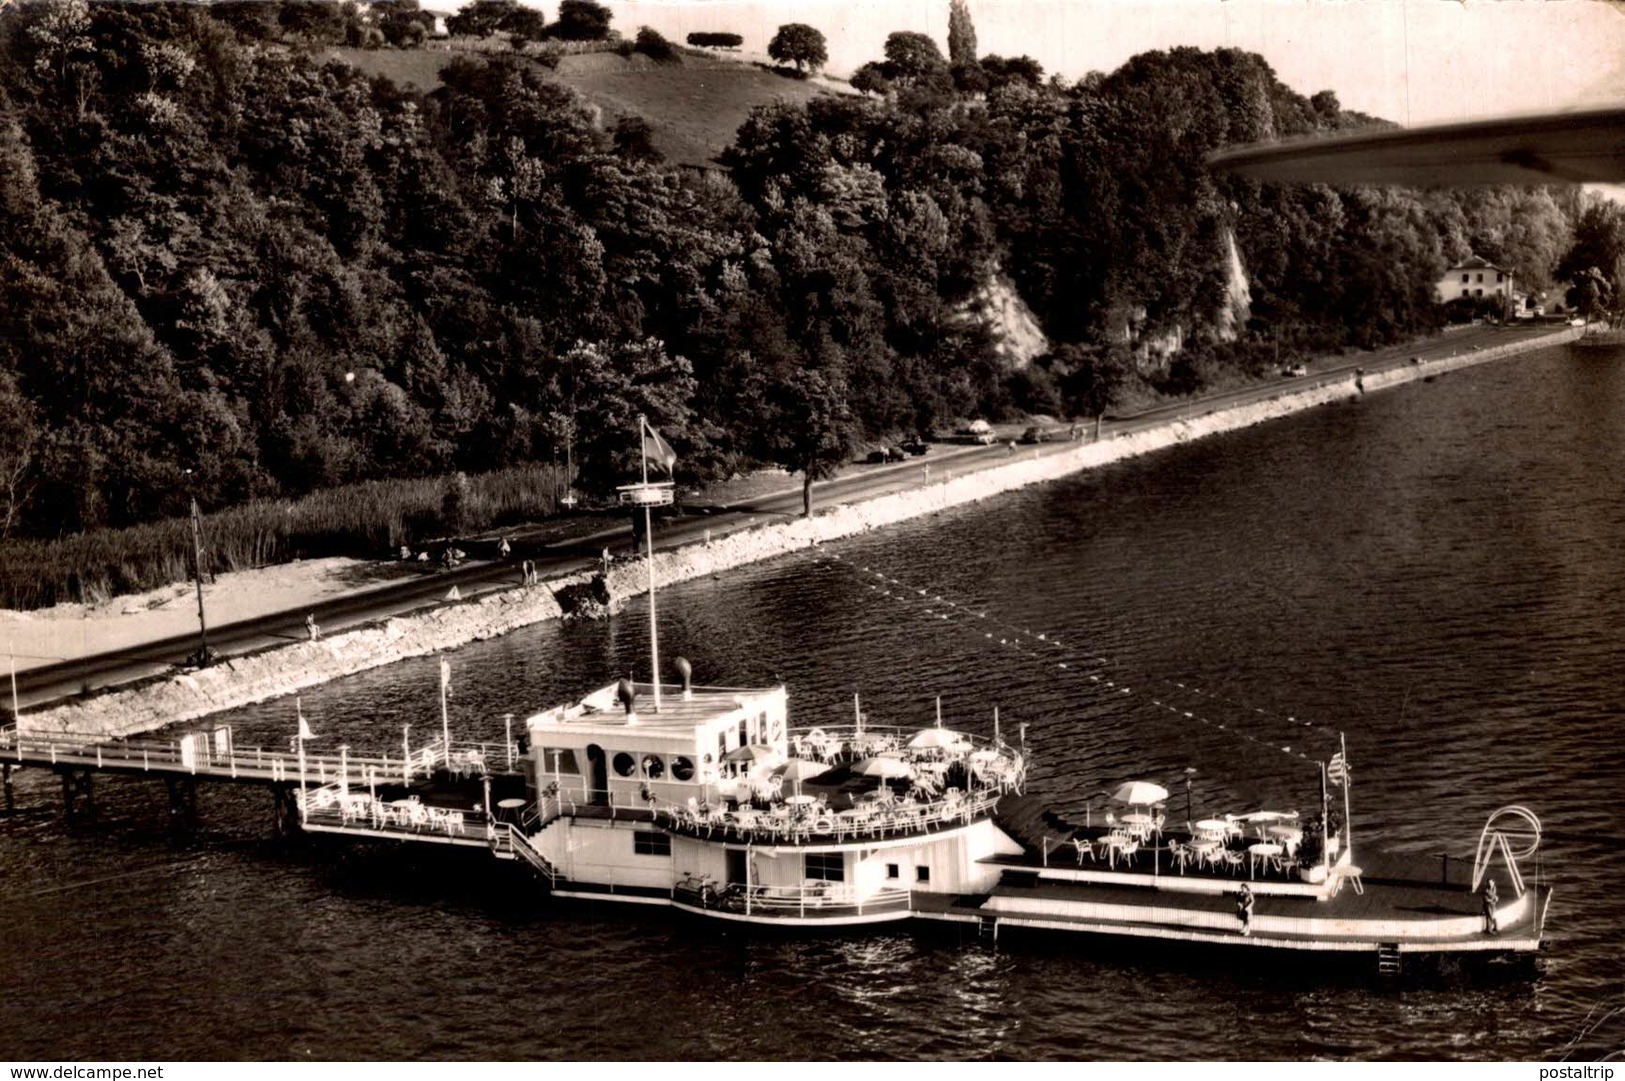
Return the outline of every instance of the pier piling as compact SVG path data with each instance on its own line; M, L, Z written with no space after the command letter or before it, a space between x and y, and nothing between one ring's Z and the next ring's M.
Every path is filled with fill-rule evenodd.
M177 832L188 833L195 829L198 821L197 808L197 790L196 781L190 777L164 777L168 798L171 828Z
M77 770L69 768L59 771L62 781L65 815L69 821L78 821L82 812L85 820L94 821L97 816L94 786L94 773L90 770Z

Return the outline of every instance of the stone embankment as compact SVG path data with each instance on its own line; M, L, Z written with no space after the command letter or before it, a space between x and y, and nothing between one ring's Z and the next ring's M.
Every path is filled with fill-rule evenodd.
M1196 439L1238 429L1353 396L1571 340L1580 332L1567 329L1559 333L1363 375L1358 388L1353 374L1308 381L1263 400L1219 408L1096 442L1020 452L1006 461L924 486L855 503L830 506L814 517L760 526L656 554L656 574L661 583L684 581L835 540ZM446 650L563 615L553 592L591 579L580 575L506 591L243 657L153 683L23 715L26 730L80 736L126 736L280 696L370 668ZM638 561L612 568L607 581L613 607L647 590L646 566Z

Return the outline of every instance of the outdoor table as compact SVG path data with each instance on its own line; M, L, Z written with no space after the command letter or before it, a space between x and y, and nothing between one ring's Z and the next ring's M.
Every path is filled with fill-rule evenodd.
M1222 819L1204 819L1195 823L1194 827L1197 832L1212 834L1222 837L1228 833L1230 828L1230 823Z
M1192 851L1197 857L1199 866L1212 864L1215 854L1221 849L1221 841L1216 839L1194 841L1191 847Z
M782 802L787 805L793 807L804 807L809 806L817 802L816 797L804 794L802 795L794 795L784 798Z
M1284 853L1283 847L1277 844L1260 842L1250 845L1248 849L1249 857L1249 877L1254 878L1257 866L1260 861L1278 858Z
M1121 852L1127 861L1131 847L1137 843L1131 838L1119 835L1108 835L1100 839L1100 843L1106 846L1108 854L1109 867L1115 869L1115 857Z
M496 804L497 809L504 814L498 817L508 817L525 806L525 800L521 798L506 798L498 801Z

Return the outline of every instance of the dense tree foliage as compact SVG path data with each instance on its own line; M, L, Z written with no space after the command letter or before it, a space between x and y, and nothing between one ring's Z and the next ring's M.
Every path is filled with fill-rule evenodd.
M591 0L561 0L558 11L558 20L549 26L549 35L562 40L591 41L602 40L608 37L613 16L608 8Z
M965 0L951 0L948 33L949 55L950 62L955 65L973 65L978 62L977 39L973 23Z
M508 56L457 58L424 96L325 59L322 47L394 19L423 25L413 0L357 9L321 0L206 5L34 0L0 10L0 410L0 534L43 536L177 513L193 493L208 507L379 478L479 471L575 455L584 487L605 490L625 477L640 412L676 445L684 482L766 461L818 478L864 441L1020 408L1096 416L1127 394L1190 391L1227 367L1256 371L1267 349L1383 343L1437 325L1432 287L1446 263L1475 250L1534 279L1570 246L1567 199L1543 192L1428 195L1398 190L1271 187L1207 173L1203 157L1226 143L1365 125L1327 93L1304 99L1280 84L1261 58L1232 50L1154 52L1069 86L1026 58L951 64L923 34L895 33L870 71L880 96L829 96L759 107L739 130L723 176L665 169L644 121L602 115L533 64ZM1000 274L1009 276L1054 346L1038 363L1014 372L998 358L971 301ZM1570 260L1618 276L1614 226L1593 207ZM477 0L454 18L459 33L503 31L515 4ZM564 0L559 19L586 36L607 30L607 10L586 0ZM815 67L825 59L821 34L802 45L779 59ZM1250 277L1250 310L1235 296L1232 247Z
M743 36L736 33L726 32L695 32L687 35L686 40L687 44L698 47L706 47L732 49L738 49L743 43Z
M799 23L788 23L780 26L768 46L769 57L781 63L793 63L798 71L815 70L823 66L828 60L826 40L822 32L807 24Z

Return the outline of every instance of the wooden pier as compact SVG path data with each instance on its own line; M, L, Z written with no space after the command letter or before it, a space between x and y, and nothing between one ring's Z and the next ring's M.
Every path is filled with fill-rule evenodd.
M101 741L64 735L32 734L11 725L0 728L0 753L7 809L13 807L12 770L30 767L52 770L62 777L65 810L70 818L95 817L95 775L110 774L163 780L169 790L172 814L187 824L196 820L196 783L208 781L262 786L273 791L279 832L295 825L325 787L366 792L384 786L409 788L437 775L475 780L518 777L518 753L513 745L434 741L419 748L404 747L399 755L350 754L346 745L333 752L314 752L296 745L290 750L236 747L229 728L179 734L171 739L113 739ZM296 796L303 790L308 797L303 807Z

